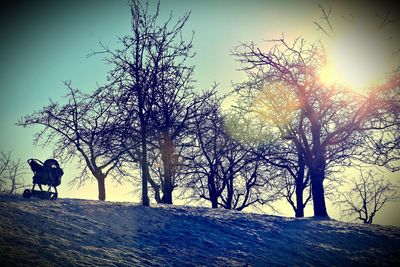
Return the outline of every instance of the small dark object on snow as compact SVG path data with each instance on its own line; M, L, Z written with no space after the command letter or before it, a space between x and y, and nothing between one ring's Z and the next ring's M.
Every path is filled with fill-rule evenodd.
M55 188L61 184L61 178L64 173L58 163L55 159L48 159L43 163L37 159L30 159L26 162L28 162L34 174L33 179L33 185L32 189L25 189L23 193L23 198L29 198L33 196L38 197L43 199L56 200L58 196L57 188ZM43 190L42 185L47 185L48 187L47 191ZM37 184L40 190L34 190ZM53 186L54 192L50 190Z

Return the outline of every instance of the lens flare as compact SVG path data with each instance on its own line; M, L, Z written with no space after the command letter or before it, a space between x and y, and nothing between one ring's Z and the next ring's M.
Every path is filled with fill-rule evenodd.
M293 90L286 85L282 83L272 83L263 88L254 102L255 111L260 117L263 122L271 127L276 127L283 131L287 131L292 123L297 111L300 107L298 99Z
M276 82L267 85L256 94L247 98L241 97L229 98L223 106L224 111L224 122L227 132L236 140L242 143L247 143L257 145L261 145L275 142L283 136L287 135L291 130L292 125L297 115L300 108L298 99L294 91L285 84Z

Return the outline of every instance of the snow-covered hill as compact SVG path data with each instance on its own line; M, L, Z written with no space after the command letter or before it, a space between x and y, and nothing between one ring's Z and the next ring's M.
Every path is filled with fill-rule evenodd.
M62 199L51 201L35 199L25 200L18 196L1 195L0 200L0 266L205 266L320 266L327 265L350 266L359 265L400 266L400 228L377 226L370 226L332 221L323 221L310 218L298 219L203 208L172 206L142 207L134 204L106 202L72 199Z

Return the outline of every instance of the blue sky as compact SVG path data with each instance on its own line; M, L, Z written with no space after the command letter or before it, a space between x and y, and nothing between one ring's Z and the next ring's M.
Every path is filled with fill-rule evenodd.
M51 152L31 146L34 130L18 128L14 123L22 116L40 108L49 103L49 98L59 101L66 92L63 81L71 80L73 85L85 91L93 90L97 83L102 84L105 80L108 67L99 55L87 58L87 54L100 49L99 41L111 47L118 47L117 37L129 34L130 14L126 1L122 0L109 1L18 1L2 10L0 54L0 120L2 124L0 132L0 148L6 151L12 150L17 155L23 158L45 156ZM194 31L194 49L196 56L191 62L197 67L195 76L198 88L206 88L215 81L220 83L220 90L229 90L232 82L239 82L243 75L236 70L238 66L230 54L232 48L242 42L253 41L260 42L264 39L277 38L284 31L286 35L299 35L309 31L313 32L312 20L319 14L317 3L313 1L297 4L291 1L161 1L161 21L173 11L175 16L180 16L189 11L193 12L185 29L188 36Z

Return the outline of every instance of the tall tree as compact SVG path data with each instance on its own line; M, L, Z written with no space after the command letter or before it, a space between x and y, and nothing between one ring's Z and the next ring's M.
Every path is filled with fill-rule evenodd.
M367 131L388 129L388 124L392 124L394 116L390 116L390 122L375 114L392 114L392 110L399 106L395 99L383 98L382 92L398 90L399 81L396 77L374 90L367 96L362 96L354 93L347 88L334 85L327 86L320 81L319 74L326 61L326 54L320 43L308 44L304 39L298 38L291 44L287 43L284 39L272 40L272 48L265 52L253 43L240 45L233 53L242 64L242 68L248 75L249 81L244 85L254 90L261 91L266 87L273 87L276 92L284 94L287 89L297 99L298 107L294 110L296 127L290 129L282 138L290 140L295 147L301 149L310 177L314 211L315 216L328 216L325 201L324 187L323 183L326 176L328 162L333 164L335 158L342 160L350 158L356 144L354 140L365 142L359 136Z
M182 171L186 165L185 163L187 150L194 145L190 136L191 127L192 128L197 117L202 116L198 111L204 106L209 98L215 93L214 89L204 91L200 94L195 94L191 88L180 87L176 87L171 90L164 90L161 94L161 99L157 102L152 122L153 126L156 130L156 154L152 156L152 160L156 162L155 166L151 167L153 176L149 180L154 191L161 189L162 193L162 197L157 201L157 193L155 193L157 202L172 204L172 191L183 182L185 175Z
M158 190L158 186L150 176L149 165L149 150L160 149L164 169L162 190L164 194L162 201L168 203L172 203L172 160L174 153L174 140L178 137L187 117L190 116L189 103L185 103L192 97L191 84L192 67L185 66L187 59L193 56L191 52L192 44L191 38L188 42L183 39L183 28L189 17L189 13L179 18L174 23L172 14L163 24L158 22L160 5L158 3L153 14L150 10L149 1L144 4L137 0L132 0L130 4L131 16L131 34L120 38L123 48L112 50L103 45L104 51L108 56L107 61L112 65L112 69L109 73L109 79L116 87L120 105L120 114L124 114L123 133L124 133L122 146L126 148L133 159L140 164L142 187L142 205L149 206L148 189L148 181Z

